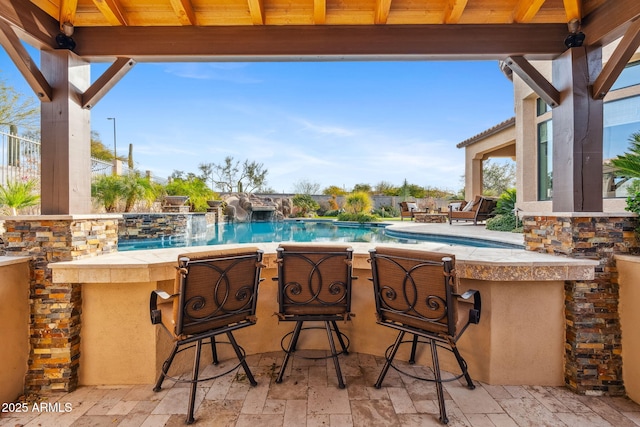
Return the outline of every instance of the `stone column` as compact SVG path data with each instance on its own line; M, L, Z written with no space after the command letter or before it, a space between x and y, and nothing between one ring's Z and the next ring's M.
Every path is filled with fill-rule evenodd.
M565 360L565 383L572 390L581 394L593 394L624 395L621 349L621 331L618 310L619 297L616 265L613 255L635 253L640 249L635 231L639 219L631 214L610 215L601 213L584 213L562 214L554 213L542 215L524 215L523 220L526 249L541 252L578 258L594 259L600 262L593 281L566 281L565 286L565 319L566 323Z
M25 381L25 390L34 393L54 391L72 391L77 387L80 356L82 294L80 284L53 284L49 263L75 260L117 251L118 229L118 215L104 215L96 218L75 218L71 216L30 216L5 218L4 251L5 256L31 256L30 267L30 297L31 303L29 367Z

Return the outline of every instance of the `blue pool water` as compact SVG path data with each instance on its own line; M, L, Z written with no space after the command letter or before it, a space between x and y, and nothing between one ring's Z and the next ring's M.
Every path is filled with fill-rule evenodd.
M120 240L118 247L119 251L207 245L215 245L243 243L286 242L359 242L382 243L414 243L426 241L455 245L496 248L523 248L520 246L484 240L450 236L432 235L391 231L387 230L384 225L376 224L342 224L338 225L332 222L298 221L286 221L282 222L223 223L210 227L205 238L188 241L178 238L170 238L147 240Z

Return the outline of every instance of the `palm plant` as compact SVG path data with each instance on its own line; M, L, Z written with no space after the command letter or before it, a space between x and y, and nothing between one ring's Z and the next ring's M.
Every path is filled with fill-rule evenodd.
M109 213L116 212L119 199L125 194L123 182L118 175L103 175L93 181L91 188L91 196L104 206L105 210Z
M628 152L610 161L620 175L629 178L640 178L640 131L632 134L629 140L631 146Z
M137 201L143 200L149 202L151 202L155 200L157 196L157 191L150 179L139 175L138 173L134 173L121 177L122 183L123 198L125 199L125 206L124 211L129 213Z
M0 185L0 206L6 206L11 210L11 214L15 216L19 209L37 205L40 199L39 195L34 193L37 189L38 183L36 180L31 179L24 181L9 181L4 186Z

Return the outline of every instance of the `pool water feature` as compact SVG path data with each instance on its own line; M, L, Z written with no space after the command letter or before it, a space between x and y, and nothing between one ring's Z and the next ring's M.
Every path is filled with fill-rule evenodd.
M387 230L385 224L337 223L333 221L304 221L221 223L211 226L203 238L189 240L177 237L166 237L157 239L123 240L119 241L118 250L123 251L207 245L218 245L244 243L288 242L357 242L380 243L416 243L425 241L456 245L497 248L523 248L512 244L477 239L448 236L400 232Z

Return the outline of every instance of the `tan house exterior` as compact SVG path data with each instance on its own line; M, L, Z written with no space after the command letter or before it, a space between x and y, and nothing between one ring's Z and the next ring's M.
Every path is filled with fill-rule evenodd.
M517 206L521 211L536 213L552 212L551 200L540 200L539 194L538 151L538 124L545 121L551 121L552 109L539 115L537 109L539 97L528 84L513 72L512 78L514 90L514 100L515 116L479 134L459 143L456 147L465 149L465 193L467 199L472 199L474 195L481 194L483 189L482 172L483 162L493 158L510 158L516 162L516 176ZM624 191L619 190L603 198L603 212L624 212L626 204ZM603 100L607 103L640 95L640 80L636 85L610 91ZM552 61L531 61L537 70L550 81L552 80ZM605 62L616 46L617 42L603 48L603 57ZM640 50L638 50L629 62L630 64L640 60ZM606 187L607 177L603 177Z

